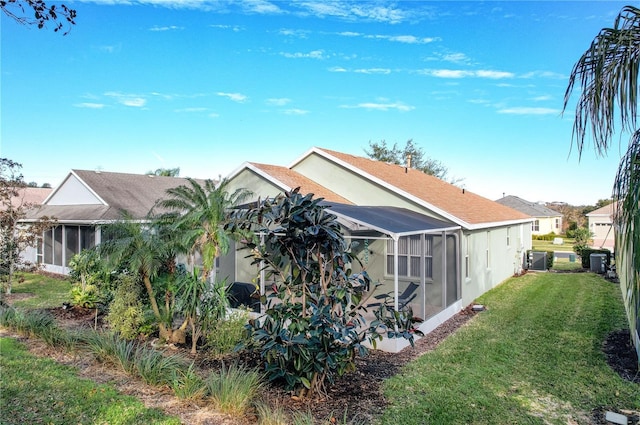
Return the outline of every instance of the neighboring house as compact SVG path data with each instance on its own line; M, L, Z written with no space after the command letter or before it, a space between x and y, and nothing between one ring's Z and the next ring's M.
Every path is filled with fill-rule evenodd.
M593 242L592 247L599 249L607 249L613 252L615 247L615 229L613 225L613 216L616 204L615 202L586 214L588 221L588 228L593 236Z
M123 212L127 212L130 217L137 220L144 220L157 201L166 195L166 190L187 183L187 179L181 178L81 170L72 170L58 187L44 200L39 208L30 212L26 221L34 221L43 216L57 219L57 225L44 234L36 252L24 253L33 257L28 260L42 265L44 271L61 274L68 274L69 270L68 265L71 258L82 250L92 247L101 242L101 225L115 222L123 218Z
M526 251L531 248L531 217L525 214L413 169L319 148L312 148L287 167L252 163L243 164L229 176L229 190L248 187L260 200L299 187L302 193L311 193L324 199L330 211L338 217L347 240L360 242L354 250L370 277L381 284L376 293L392 293L396 307L404 301L398 295L408 288L418 287L409 303L416 316L426 319L419 329L428 332L507 278L521 271ZM231 281L259 282L263 290L268 284L263 273L248 263L245 252L233 250L231 254L221 260L220 273ZM407 345L405 340L386 341L385 350L397 351ZM360 272L359 266L353 263L354 272Z
M12 197L11 201L12 207L31 207L40 205L49 195L53 189L49 188L27 187L29 186L18 189L18 196ZM4 208L1 204L0 209Z
M517 210L534 218L532 225L532 235L544 235L552 232L556 234L561 234L563 226L562 219L564 215L541 204L528 201L513 195L509 195L495 201L501 204Z
M12 197L10 201L13 208L24 208L25 213L26 212L38 207L52 192L52 188L47 188L29 187L28 186L18 189L17 196ZM28 247L24 251L19 254L22 260L28 263L35 263L36 248ZM7 206L3 205L0 205L0 210L5 210Z

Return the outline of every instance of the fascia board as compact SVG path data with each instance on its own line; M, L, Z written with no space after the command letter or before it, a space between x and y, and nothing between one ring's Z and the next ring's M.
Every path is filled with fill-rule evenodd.
M534 222L536 220L533 218L529 219L512 220L497 222L477 223L479 224L470 225L469 227L465 227L465 230L472 230L487 229L495 227L503 227L509 225L521 224Z

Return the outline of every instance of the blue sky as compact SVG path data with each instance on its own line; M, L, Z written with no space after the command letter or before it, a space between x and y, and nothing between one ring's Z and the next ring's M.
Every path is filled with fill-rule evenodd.
M532 201L564 201L575 205L590 204L610 196L613 180L628 138L625 134L604 159L587 147L580 160L571 143L573 108L561 116L564 94L571 68L601 28L611 25L624 3L612 1L585 2L527 1L494 2L378 1L155 0L141 1L66 1L79 15L68 35L19 25L3 14L1 18L1 156L22 163L25 180L58 185L72 168L139 173L160 168L180 167L182 176L209 178L224 177L246 161L288 165L314 145L362 156L370 141L404 144L410 138L430 157L441 161L466 189L491 199L513 194Z

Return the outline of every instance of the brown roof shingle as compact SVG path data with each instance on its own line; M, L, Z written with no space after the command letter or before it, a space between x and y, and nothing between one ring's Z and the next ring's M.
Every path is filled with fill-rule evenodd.
M352 202L321 185L313 181L293 170L286 167L257 163L250 163L250 164L266 173L291 189L300 187L302 193L307 194L311 193L316 198L323 198L327 201L345 204L352 204Z
M346 163L384 182L397 190L402 191L414 197L471 225L531 219L527 215L483 197L455 186L435 177L414 169L407 169L402 166L382 162L326 149L317 148L317 150Z

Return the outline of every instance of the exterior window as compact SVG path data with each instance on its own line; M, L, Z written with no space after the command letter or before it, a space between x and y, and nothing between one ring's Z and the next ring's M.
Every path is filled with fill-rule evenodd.
M39 236L37 237L36 248L37 252L36 253L37 264L42 264L43 262L43 236Z
M65 226L65 265L68 266L71 258L79 252L79 226Z
M80 251L93 248L95 245L95 228L92 226L80 226Z
M60 266L62 265L63 243L63 237L62 226L56 226L53 230L53 264Z
M433 275L433 239L431 236L414 235L406 237L401 237L398 241L398 276L403 277L421 277L421 271L424 263L424 270L425 278L432 279ZM387 240L387 274L393 274L394 266L394 240Z
M53 264L53 229L48 229L44 234L43 247L43 251L44 263L49 264Z
M538 232L539 230L539 220L535 220L532 224L532 231L534 232Z
M510 232L511 228L509 226L506 230L506 243L507 247L510 247L511 243L510 242Z
M465 243L466 247L465 254L465 278L469 280L470 274L470 258L469 253L470 249L469 240L469 235L465 235Z
M491 264L490 252L491 240L491 232L487 230L486 237L486 268L489 269Z
M555 228L558 229L560 228L560 220L561 219L557 218L555 220Z

